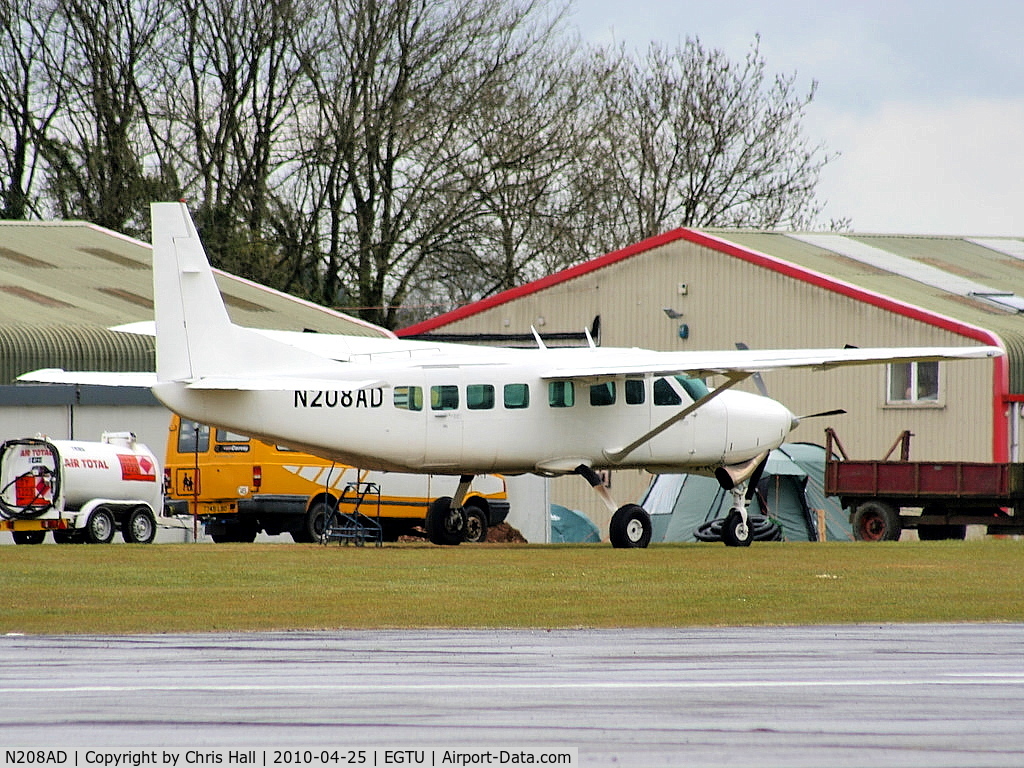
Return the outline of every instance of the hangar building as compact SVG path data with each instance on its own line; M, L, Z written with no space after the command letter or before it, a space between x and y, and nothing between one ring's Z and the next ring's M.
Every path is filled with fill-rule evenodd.
M1024 395L1024 239L736 231L678 229L399 331L399 336L521 344L535 326L551 347L590 328L601 345L673 350L725 349L742 343L754 348L998 345L1008 353L1000 359L853 368L821 372L777 371L763 376L770 394L800 416L843 407L848 415L805 420L789 439L822 444L825 426L834 426L852 458L880 458L905 428L913 431L912 459L1002 461L1020 459L1021 406ZM551 501L586 512L605 531L609 513L581 478L568 476L553 483ZM625 470L611 473L611 491L619 503L638 500L650 479L647 473Z

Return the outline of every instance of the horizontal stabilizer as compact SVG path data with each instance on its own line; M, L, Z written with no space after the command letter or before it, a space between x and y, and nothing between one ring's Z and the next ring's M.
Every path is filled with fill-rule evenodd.
M42 383L151 388L156 382L156 374L152 372L115 372L93 371L67 371L57 368L49 368L28 372L17 377L18 381Z

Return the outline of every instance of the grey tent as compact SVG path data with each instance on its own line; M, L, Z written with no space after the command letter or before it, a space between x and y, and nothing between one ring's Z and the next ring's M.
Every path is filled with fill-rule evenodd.
M552 504L550 508L551 530L551 543L599 543L601 539L600 532L596 525L580 512L572 510L560 505Z
M786 443L771 453L749 511L753 515L765 515L781 526L783 541L817 541L817 509L825 510L827 540L853 541L853 536L847 513L840 507L838 499L824 496L824 474L825 452L821 446L807 443ZM731 504L731 494L723 490L714 478L688 474L657 475L649 487L641 504L651 516L653 527L652 541L671 542L697 541L696 532L706 523L726 516Z

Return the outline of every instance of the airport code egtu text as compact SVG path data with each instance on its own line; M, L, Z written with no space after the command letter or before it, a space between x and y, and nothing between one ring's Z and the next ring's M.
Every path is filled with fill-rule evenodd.
M381 386L375 388L352 391L348 390L294 390L293 408L378 408L382 406L384 399L384 390Z
M278 766L377 766L400 765L423 766L459 766L545 765L572 768L578 765L578 748L539 749L518 750L514 749L355 749L331 748L326 749L290 750L264 749L218 749L196 750L162 749L158 750L138 749L111 751L92 749L25 749L5 750L1 768L12 766L40 766L55 765L70 768L139 768L143 766L162 766L166 768L180 768L184 766L260 766L264 768Z

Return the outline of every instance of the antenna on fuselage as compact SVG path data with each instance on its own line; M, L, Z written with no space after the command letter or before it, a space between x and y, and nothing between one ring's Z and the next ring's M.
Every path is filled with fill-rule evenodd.
M531 330L536 341L539 349L545 350L547 348L535 326L531 325Z

